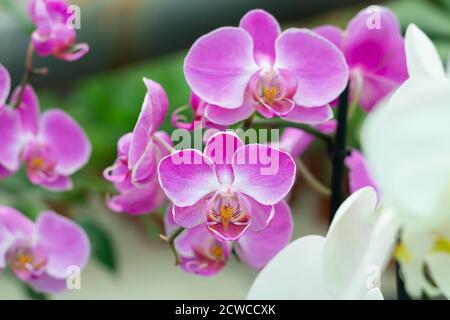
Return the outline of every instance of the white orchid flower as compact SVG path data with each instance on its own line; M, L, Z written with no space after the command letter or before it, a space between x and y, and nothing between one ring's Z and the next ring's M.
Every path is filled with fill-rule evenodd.
M391 99L381 104L368 117L362 131L362 144L370 169L384 194L383 203L393 207L398 215L403 229L401 245L396 249L396 256L400 262L408 293L415 297L421 297L423 292L432 297L441 293L450 299L450 106L450 78L446 73L436 49L428 37L416 25L410 25L406 33L405 42L407 61L410 79L395 92Z
M326 237L312 235L303 237L293 242L284 249L260 272L252 286L248 295L248 299L383 299L379 286L379 279L389 257L394 244L398 225L391 211L375 212L377 201L376 193L370 186L353 193L340 207L337 212Z

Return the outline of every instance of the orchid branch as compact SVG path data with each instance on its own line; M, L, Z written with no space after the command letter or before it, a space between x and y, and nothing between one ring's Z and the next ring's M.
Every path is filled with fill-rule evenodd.
M174 242L175 242L176 238L186 229L182 227L181 227L176 230L168 237L164 235L160 235L160 238L169 244L175 258L175 265L179 265L181 263L181 259L180 258Z
M279 128L287 127L291 127L300 129L314 136L324 142L328 146L326 147L331 147L333 143L332 137L328 135L323 133L316 129L308 125L304 124L297 123L291 122L281 119L263 119L259 118L253 120L253 125L256 127L281 127Z
M25 59L25 71L20 84L20 90L18 95L15 101L14 100L13 108L19 107L22 101L26 86L29 80L32 75L48 75L48 70L46 67L37 69L33 69L33 64L34 48L32 43L30 39Z
M319 181L307 167L304 162L300 159L296 159L296 163L298 170L299 173L305 180L310 186L310 187L318 193L324 196L329 197L331 196L331 190Z

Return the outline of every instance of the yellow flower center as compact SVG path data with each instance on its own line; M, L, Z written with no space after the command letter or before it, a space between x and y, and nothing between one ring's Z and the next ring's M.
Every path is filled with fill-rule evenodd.
M395 255L396 259L403 263L406 263L411 261L412 260L412 256L405 244L401 243L396 247L395 251Z
M222 260L224 253L224 252L223 248L217 245L213 245L210 250L211 253L214 257L216 261L218 261Z
M271 104L275 99L277 94L277 90L275 86L270 86L272 87L263 87L262 90L262 94L264 99L266 103Z
M221 206L220 211L220 215L223 226L225 230L228 230L229 223L231 219L233 216L233 211L232 207L226 206Z
M31 170L36 171L41 171L45 166L45 162L43 158L39 157L33 157L31 160L29 165Z
M444 237L439 237L434 243L432 250L432 252L438 253L436 252L446 253L450 254L450 241Z

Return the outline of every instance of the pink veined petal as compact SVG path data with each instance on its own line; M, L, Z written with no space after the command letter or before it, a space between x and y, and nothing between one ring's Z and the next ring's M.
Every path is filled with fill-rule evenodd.
M49 190L62 192L60 191L67 191L72 190L73 186L73 184L71 178L66 176L60 175L55 178L53 177L50 179L35 179L31 176L29 174L30 181L34 184L39 185Z
M218 105L224 108L233 109L240 107L243 103L245 90L252 76L258 69L253 57L253 41L250 35L243 29L232 27L224 27L215 30L203 36L197 40L191 48L186 57L184 65L184 71L186 79L191 89L203 100L211 104Z
M296 169L294 161L288 153L264 145L256 144L250 144L239 148L233 157L233 167L235 178L233 185L233 190L247 195L262 204L267 205L272 205L278 202L285 197L292 187L294 182Z
M288 29L282 33L276 42L276 53L277 55L275 67L281 69L288 71L297 77L298 85L297 91L294 97L295 104L307 107L315 107L328 104L340 95L346 86L348 81L348 68L344 56L336 46L328 40L321 36L311 31L304 29Z
M357 150L353 149L350 156L346 157L345 163L349 170L349 179L350 189L351 193L368 186L373 187L377 193L378 203L380 202L382 193L378 186L376 182L371 175L367 167L366 161L361 153Z
M151 140L149 140L148 144L144 152L138 161L135 165L132 171L132 180L133 184L138 185L142 185L147 183L154 179L155 177L157 167L156 152L158 152L156 144Z
M382 99L391 93L397 88L399 84L385 77L384 77L369 73L365 73L363 76L362 89L361 88L362 94L359 103L362 108L367 112L371 112ZM350 99L352 99L355 93L356 87L355 81L352 81L350 87Z
M324 106L316 107L311 107L305 108L307 107L296 106L288 113L282 117L287 120L299 123L314 124L320 124L332 119L333 115L332 109L329 104Z
M4 206L0 206L0 224L4 229L6 231L15 237L20 238L31 238L33 234L34 226L33 222L28 218L20 212L13 208Z
M35 91L31 85L26 85L22 98L21 104L19 106L17 110L21 121L21 128L25 133L29 133L33 135L37 135L38 131L39 121L39 116L40 110L39 101ZM11 100L15 103L17 101L20 89L22 89L19 87L15 89Z
M252 198L243 194L239 194L239 200L241 203L243 208L247 213L250 217L250 221L251 221L250 225L249 230L254 232L258 232L265 229L271 222L274 216L275 211L273 205L264 205L256 201Z
M71 47L64 51L55 53L55 57L65 61L72 62L80 59L89 52L90 49L88 44L86 43L79 43L77 44L71 46Z
M247 31L252 37L254 45L254 57L259 66L264 67L269 67L273 65L275 61L275 42L281 31L281 29L276 19L269 13L260 9L256 9L248 12L241 20L239 26Z
M168 105L168 98L163 88L157 83L144 77L144 82L147 88L147 92L135 127L133 131L133 137L130 149L129 158L129 168L132 169L142 156L146 149L152 133L158 129L162 124L167 113Z
M209 199L206 197L196 202L193 206L181 207L173 206L172 213L174 222L183 227L187 228L191 228L206 222L208 203Z
M254 232L248 231L238 240L236 250L241 260L248 265L256 269L261 269L279 252L288 244L291 239L293 231L293 224L291 211L288 205L283 200L281 202L275 205L275 210L274 217L267 228L259 232Z
M184 207L193 205L198 201L210 193L214 192L220 188L220 184L216 176L212 160L205 156L197 150L192 149L188 149L176 152L162 159L159 164L158 170L160 183L168 198L177 206Z
M10 92L11 86L11 81L9 73L5 67L1 64L0 65L0 107L5 105Z
M166 198L157 181L155 181L146 185L137 187L133 187L124 191L120 194L115 196L109 197L106 202L108 207L112 210L116 212L131 214L132 215L149 214L163 206Z
M216 172L219 182L223 184L230 184L233 182L234 178L233 170L231 166L232 158L237 149L244 145L240 138L236 134L229 132L218 132L218 133L210 137L206 144L204 151L204 154L214 161L215 168Z
M335 26L329 25L325 25L320 27L313 29L313 31L324 37L328 40L332 42L337 48L342 49L344 36L343 31L339 28Z
M55 170L62 175L70 175L85 165L89 159L91 152L91 145L86 135L83 130L74 119L64 112L60 110L55 109L44 112L41 117L40 128L40 135L52 148L57 160Z
M235 109L229 109L223 108L219 106L213 105L208 104L205 111L205 117L212 122L218 125L222 125L227 126L235 124L248 118L253 114L255 110L252 104L251 97L246 96L244 102L241 106Z
M393 47L396 47L398 41L402 41L400 25L394 13L389 9L382 7L378 7L376 12L370 12L366 10L361 11L357 16L352 19L348 25L344 49L345 55L350 68L361 65L367 70L372 72L382 67L386 60L391 59L396 57L389 57L389 54Z
M20 153L25 141L24 141L20 127L20 121L17 113L8 107L5 107L0 110L0 165L9 171L18 171L20 164Z
M51 276L45 273L38 277L29 280L25 282L29 285L35 290L39 292L51 294L55 294L60 293L67 290L67 283L66 279L58 279Z
M49 276L59 279L65 279L68 275L67 271L70 266L76 266L82 269L87 264L90 253L90 245L89 240L84 230L72 221L51 211L41 213L36 222L36 246L46 251L48 256L47 267L47 272Z

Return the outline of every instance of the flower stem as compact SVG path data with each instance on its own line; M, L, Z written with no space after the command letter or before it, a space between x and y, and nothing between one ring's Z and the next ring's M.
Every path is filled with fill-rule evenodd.
M328 197L331 195L331 190L320 182L312 173L301 159L296 159L296 162L297 168L300 174L310 186L311 188L321 195Z
M331 147L333 143L331 136L327 135L312 127L308 125L286 121L282 119L263 119L259 118L253 120L253 125L256 127L281 127L279 128L287 127L291 127L300 129L308 133L313 135L317 138L324 142L328 147Z
M25 71L22 77L20 85L20 90L12 107L15 108L19 107L22 101L26 86L29 80L32 75L48 75L48 70L46 67L37 69L33 69L33 64L34 48L32 42L30 41L27 51L25 59Z
M181 227L180 227L172 233L169 237L162 235L160 235L160 238L168 243L172 251L175 258L175 265L179 265L181 263L181 259L180 258L174 242L175 242L176 238L186 229Z
M331 191L332 189L331 197L329 221L331 223L337 210L342 202L343 196L343 192L342 188L343 184L344 168L344 161L347 155L346 142L346 137L348 105L348 100L349 88L348 86L341 95L339 99L339 104L337 112L337 126L332 157L332 178Z

